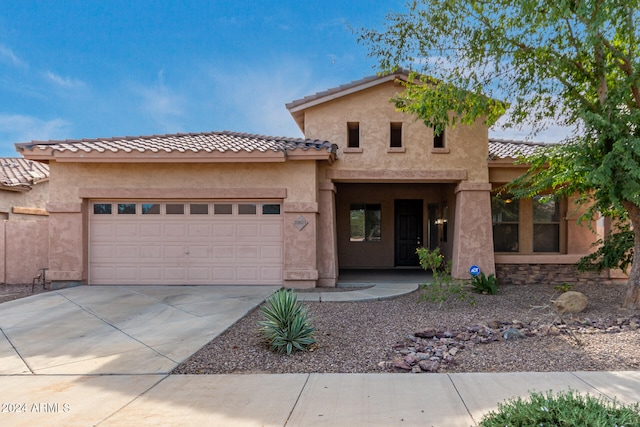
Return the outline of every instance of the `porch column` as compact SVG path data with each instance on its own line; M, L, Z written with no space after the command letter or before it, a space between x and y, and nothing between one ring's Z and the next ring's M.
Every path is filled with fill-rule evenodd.
M47 203L47 210L50 214L49 219L49 270L46 274L47 279L51 280L53 288L59 288L81 284L86 278L84 271L83 217L81 203Z
M319 277L317 285L320 287L335 287L338 276L337 237L335 200L336 188L332 182L321 183L319 189L318 241L318 271Z
M493 244L490 195L491 183L477 183L461 182L455 189L456 199L454 241L453 239L452 274L454 278L470 279L469 269L472 265L476 265L487 275L495 273L495 265Z
M318 279L317 258L317 226L318 204L313 202L292 202L284 204L284 265L283 278L285 287L296 288L306 288L315 287Z

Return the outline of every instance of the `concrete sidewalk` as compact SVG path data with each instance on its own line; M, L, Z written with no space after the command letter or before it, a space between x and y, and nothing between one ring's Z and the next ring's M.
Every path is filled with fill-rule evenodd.
M211 375L189 376L183 375L5 376L0 381L3 409L0 413L0 424L16 426L85 426L89 425L110 426L187 426L198 425L231 427L240 426L423 426L467 427L475 425L488 412L496 408L499 401L518 396L527 396L529 391L571 390L614 399L625 404L640 402L640 371L626 372L525 373L411 374L294 374L272 375Z

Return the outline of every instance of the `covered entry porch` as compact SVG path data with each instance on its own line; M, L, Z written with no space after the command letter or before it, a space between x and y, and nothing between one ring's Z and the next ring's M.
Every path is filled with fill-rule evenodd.
M386 269L419 267L419 261L415 251L417 247L439 248L445 256L451 257L451 232L455 226L455 200L455 184L402 183L337 183L336 188L336 211L338 262L340 269Z
M326 257L321 256L320 260L335 260L335 276L323 276L323 272L332 271L321 263L319 286L334 286L343 279L339 272L353 270L384 270L421 269L415 251L417 247L440 248L441 253L453 263L452 275L458 278L469 278L469 266L476 265L488 274L495 272L490 201L490 184L461 181L427 182L369 182L335 181L330 185L335 214L334 221L327 221L326 228L335 228L335 245L330 243L323 245ZM332 280L322 280L323 277L336 277Z

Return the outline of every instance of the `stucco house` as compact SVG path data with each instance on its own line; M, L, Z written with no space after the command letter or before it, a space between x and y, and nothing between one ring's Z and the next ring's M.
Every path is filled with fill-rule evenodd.
M20 283L31 282L32 278L38 273L38 269L44 267L48 264L48 226L46 204L48 199L49 175L49 165L21 158L0 158L0 283Z
M38 216L46 216L46 203L48 199L48 192L49 170L48 165L21 158L0 158L0 220L28 220Z
M399 82L409 77L404 71L392 74L366 78L288 103L286 107L306 137L301 139L221 132L57 141L36 141L15 145L24 158L49 164L51 177L47 210L49 214L49 279L60 284L282 284L289 287L335 286L341 269L396 269L417 267L416 246L437 247L453 262L454 276L468 278L471 264L488 273L533 275L537 271L571 271L576 260L587 252L594 237L586 227L577 227L568 201L509 201L493 191L520 171L512 162L518 152L534 149L535 145L504 141L489 141L487 128L480 120L472 126L458 126L438 135L414 117L397 111L389 99L403 89Z

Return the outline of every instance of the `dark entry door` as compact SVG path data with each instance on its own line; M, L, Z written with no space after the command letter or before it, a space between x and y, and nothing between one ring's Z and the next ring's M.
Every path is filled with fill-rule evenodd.
M423 200L395 200L395 266L419 266L419 260L415 249L423 245Z

